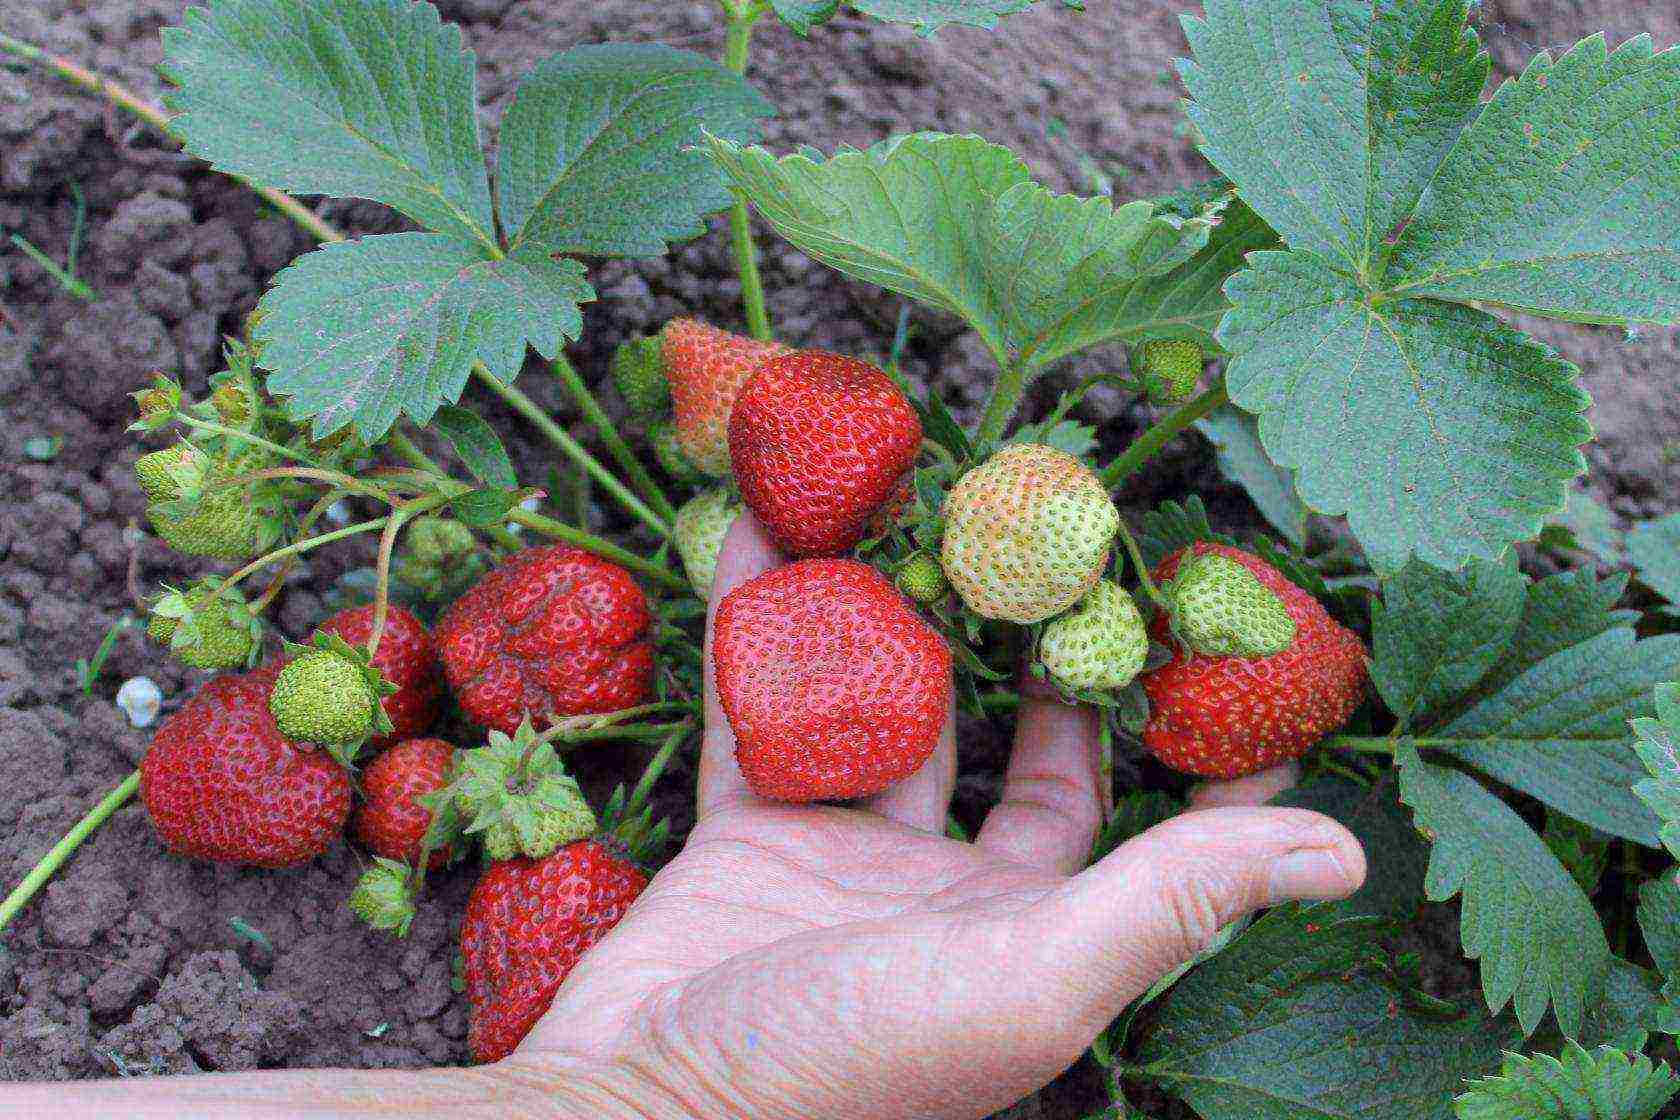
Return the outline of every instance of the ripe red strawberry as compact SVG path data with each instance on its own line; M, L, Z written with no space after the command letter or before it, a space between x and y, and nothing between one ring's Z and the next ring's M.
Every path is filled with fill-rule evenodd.
M1319 602L1258 557L1234 547L1198 541L1193 547L1195 555L1218 554L1240 563L1281 599L1297 630L1292 645L1279 654L1257 659L1189 653L1172 640L1166 614L1158 616L1151 627L1154 640L1179 650L1171 661L1142 677L1151 707L1143 736L1144 745L1164 763L1182 772L1222 779L1240 777L1300 757L1314 744L1346 722L1361 700L1367 669L1366 651L1357 636L1331 618ZM1187 548L1168 557L1154 569L1154 578L1162 585L1174 577Z
M861 540L874 514L899 491L901 477L912 467L922 441L921 423L907 398L884 372L862 360L816 351L803 351L773 358L759 366L737 399L729 424L730 459L744 500L783 551L795 556L841 555Z
M873 567L850 560L805 560L766 573L732 591L717 609L713 647L718 694L737 739L736 756L749 786L760 796L792 801L855 797L873 794L917 771L932 753L947 718L951 695L951 653L941 636L923 622L893 585Z
M442 685L437 653L432 637L415 615L392 603L388 608L384 630L372 664L387 681L398 686L398 691L381 699L382 708L394 727L392 732L370 739L371 750L382 750L395 743L425 734L436 720L441 700ZM371 632L375 608L372 604L338 611L321 623L318 629L337 635L353 646L363 646Z
M353 829L358 840L375 854L413 865L419 860L424 836L432 814L416 800L443 787L450 780L454 750L452 744L436 738L406 739L383 752L364 769L361 782L364 802L357 811ZM433 850L428 862L429 869L441 868L448 860L448 849Z
M325 850L343 830L351 805L351 784L347 772L326 752L284 738L269 711L267 699L280 666L271 666L251 673L215 677L160 727L140 767L142 799L158 833L171 849L189 857L275 868L307 861Z
M476 884L468 903L462 926L463 977L471 1009L467 1040L474 1060L481 1062L497 1061L511 1053L551 1004L554 994L581 957L611 930L647 884L646 875L607 844L593 839L575 842L538 861L522 857L493 863Z
M769 357L790 352L787 346L736 335L697 320L675 319L666 324L661 336L661 352L671 392L678 446L693 466L712 477L726 475L730 466L727 426L735 400L754 370Z
M559 544L522 550L492 571L452 605L437 625L435 636L448 681L469 717L483 725L512 735L527 716L540 728L566 716L609 712L647 702L652 692L654 654L649 635L651 617L645 595L626 570L576 547Z

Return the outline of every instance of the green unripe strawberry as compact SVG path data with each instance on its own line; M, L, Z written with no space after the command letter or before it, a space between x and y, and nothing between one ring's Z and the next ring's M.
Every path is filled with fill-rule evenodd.
M156 642L167 647L180 662L191 667L205 669L231 668L253 664L260 645L262 625L239 593L231 589L218 595L219 581L207 579L190 584L184 591L170 588L152 605L147 634Z
M351 658L329 649L310 648L286 665L277 676L268 702L280 732L293 740L335 746L348 746L362 742L374 732L379 697L370 686L365 669Z
M142 455L136 460L134 469L137 480L150 502L167 502L176 500L201 485L210 468L210 456L190 443L180 442L168 447Z
M669 411L671 400L670 387L666 376L661 338L634 336L619 344L612 359L611 370L615 385L633 414L643 417L653 417Z
M399 937L405 937L415 915L413 871L407 864L384 857L375 857L373 864L361 875L349 899L349 907L356 916L373 928L393 932Z
M1245 566L1219 554L1207 553L1181 564L1174 579L1165 588L1173 634L1194 652L1212 656L1263 658L1285 652L1295 641L1296 626L1280 597L1262 584Z
M427 516L416 519L406 531L394 571L398 578L432 600L449 598L477 580L488 564L477 552L477 542L471 530L461 522L448 518Z
M690 486L703 486L713 480L689 460L679 444L677 431L673 422L668 419L662 419L651 425L648 431L648 438L660 467L676 482Z
M933 604L945 598L950 590L950 585L938 560L928 552L918 551L910 556L896 574L895 583L899 590L916 603L924 606Z
M183 488L173 497L155 497L147 509L148 518L159 537L181 554L231 560L246 559L270 547L280 532L280 490L273 482L266 480L233 485L222 484L263 467L263 457L252 454L229 459L215 458L208 463L199 486ZM178 478L191 472L191 468L167 468L167 477Z
M678 510L673 529L673 539L691 583L702 599L709 597L718 559L726 534L741 510L741 504L726 487L718 486L704 491L689 500Z
M1071 690L1107 690L1123 688L1130 683L1144 667L1148 649L1147 627L1131 596L1114 582L1104 579L1072 610L1045 625L1039 644L1039 659L1055 683Z
M599 823L575 779L566 772L551 743L539 740L528 719L511 736L492 730L485 746L459 753L456 774L440 796L452 799L465 825L465 834L479 836L493 861L521 855L540 860L563 846L595 834Z
M1198 343L1183 339L1151 339L1138 345L1134 351L1133 368L1143 382L1150 400L1159 404L1175 404L1188 400L1194 393L1205 364L1204 353Z

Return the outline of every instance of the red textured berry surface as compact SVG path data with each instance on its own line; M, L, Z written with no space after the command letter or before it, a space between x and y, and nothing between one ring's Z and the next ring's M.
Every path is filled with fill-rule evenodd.
M419 859L431 813L415 799L438 790L449 781L454 748L449 742L433 738L409 739L390 747L366 766L360 779L365 802L355 812L354 831L358 840L374 854L413 864ZM427 866L435 870L445 864L449 855L447 848L432 852Z
M728 423L735 400L754 370L771 356L790 352L787 346L734 334L693 319L675 319L668 323L661 334L662 356L670 386L678 444L691 463L710 476L722 476L729 470Z
M1199 542L1192 546L1196 555L1215 553L1239 562L1282 600L1297 629L1294 643L1282 653L1259 659L1192 654L1176 647L1163 614L1151 626L1154 639L1177 650L1172 661L1142 677L1150 705L1150 717L1143 734L1143 744L1165 764L1182 772L1224 780L1243 776L1298 758L1326 735L1343 725L1360 703L1367 674L1367 654L1358 636L1332 619L1319 602L1260 558L1235 547ZM1158 584L1172 579L1186 550L1181 550L1162 561L1152 572Z
M276 868L304 862L323 852L343 830L351 806L351 782L345 770L324 751L288 740L279 731L268 708L268 694L280 669L277 665L244 675L223 675L212 680L160 726L140 767L140 794L156 830L169 848L188 857Z
M648 883L644 873L597 840L576 841L541 860L518 858L493 863L474 887L464 916L461 940L465 988L470 1007L468 1042L474 1060L482 1062L496 1061L510 1054L549 1007L559 986L584 954L612 929Z
M915 772L933 752L948 715L951 698L951 655L943 639L914 612L905 598L875 568L849 560L805 560L768 572L733 590L719 606L715 620L714 659L718 694L737 740L736 756L749 786L760 796L792 801L855 797L877 792Z
M901 477L912 467L922 441L921 423L906 396L884 372L862 360L824 352L801 351L770 359L758 367L736 401L729 425L730 458L744 501L785 553L801 557L840 555L853 547L863 536L873 516L898 493Z
M448 681L466 713L479 724L511 734L528 714L539 729L567 716L610 712L648 702L652 693L654 653L649 634L651 618L645 595L626 570L583 550L562 544L524 550L512 556L456 601L438 623L435 636Z
M393 725L393 732L370 739L371 749L382 750L395 743L424 734L435 723L441 701L442 683L440 669L432 637L415 615L391 603L378 649L371 662L387 680L399 687L397 692L381 699L382 706ZM338 611L323 622L318 629L338 635L352 646L363 646L371 633L375 607L370 605Z

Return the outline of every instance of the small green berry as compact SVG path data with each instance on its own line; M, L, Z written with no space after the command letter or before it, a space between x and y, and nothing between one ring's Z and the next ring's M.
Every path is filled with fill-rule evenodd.
M1294 643L1297 627L1279 596L1266 587L1248 568L1228 557L1211 553L1186 558L1166 590L1173 633L1195 652L1213 656L1264 658L1283 652Z
M1126 687L1145 665L1148 648L1147 628L1130 594L1113 582L1104 578L1071 611L1046 623L1039 644L1039 659L1054 682L1067 689L1110 690Z
M360 877L349 899L349 907L356 916L373 928L393 932L399 937L406 936L415 913L412 869L404 863L383 857L375 857L374 862Z
M669 419L662 419L651 425L648 431L648 437L656 458L664 472L678 483L696 487L706 485L712 479L691 462L678 443L675 425Z
M950 587L942 566L935 557L925 551L918 551L910 556L899 570L895 578L897 588L913 601L924 606L933 604L945 598L949 594Z
M318 648L308 649L283 668L275 680L268 704L282 734L297 741L345 747L363 741L374 731L374 709L379 700L370 687L365 669L339 653Z
M709 598L718 558L725 537L741 510L741 506L726 487L718 486L704 491L692 498L679 509L674 523L672 536L692 585L702 599Z
M179 661L190 667L204 669L233 668L252 664L260 646L261 624L240 594L231 589L218 595L219 581L207 579L190 584L184 591L169 589L153 604L147 630L153 640L167 647Z
M641 417L654 417L666 412L670 406L670 388L666 375L660 338L633 336L619 345L612 360L611 371L615 385L632 413Z
M566 844L594 835L598 828L597 818L575 779L567 773L551 743L538 741L528 720L511 737L493 730L485 746L459 754L456 772L444 795L453 798L465 823L467 835L479 834L487 856L496 861L520 855L542 859Z
M1205 364L1204 353L1198 343L1183 339L1152 339L1139 344L1134 352L1134 368L1144 383L1149 399L1158 404L1182 403L1193 395Z

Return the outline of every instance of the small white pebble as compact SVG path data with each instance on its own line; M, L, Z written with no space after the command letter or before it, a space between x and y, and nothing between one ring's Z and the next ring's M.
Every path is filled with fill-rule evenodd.
M324 513L325 519L336 526L343 526L349 523L351 516L351 511L347 502L341 499L331 504Z
M519 504L520 508L530 512L535 512L540 508L541 500L538 496L532 496L522 500ZM513 522L508 522L505 527L507 531L515 535L522 534L523 526Z
M162 693L158 685L147 676L136 676L126 680L118 690L115 700L116 704L125 714L133 727L142 728L149 726L156 718L161 707Z
M145 539L146 533L137 526L128 526L123 531L123 543L131 548L136 547Z

